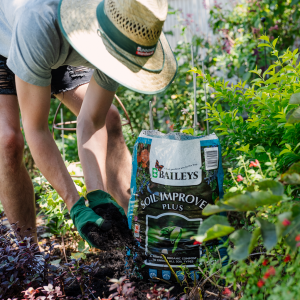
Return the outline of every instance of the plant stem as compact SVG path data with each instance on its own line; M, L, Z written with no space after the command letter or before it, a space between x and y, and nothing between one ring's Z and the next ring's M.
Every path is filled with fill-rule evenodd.
M163 254L161 254L168 266L175 277L178 283L181 285L181 283L178 277L173 269L166 258Z

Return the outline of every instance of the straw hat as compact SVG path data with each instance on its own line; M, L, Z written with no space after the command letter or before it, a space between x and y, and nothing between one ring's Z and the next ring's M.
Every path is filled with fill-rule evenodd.
M168 0L61 0L59 5L58 18L61 30L73 48L97 68L121 84L135 91L147 94L153 94L164 91L172 82L177 72L177 62L165 36L161 30L167 15L168 7Z

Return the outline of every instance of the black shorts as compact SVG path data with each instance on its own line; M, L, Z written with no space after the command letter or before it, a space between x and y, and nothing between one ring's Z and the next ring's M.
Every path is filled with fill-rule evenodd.
M51 95L71 90L81 85L89 83L94 71L95 70L83 67L62 66L57 69L53 69L51 73L52 74L51 87ZM15 76L13 72L8 68L6 64L7 58L0 55L0 94L16 95Z

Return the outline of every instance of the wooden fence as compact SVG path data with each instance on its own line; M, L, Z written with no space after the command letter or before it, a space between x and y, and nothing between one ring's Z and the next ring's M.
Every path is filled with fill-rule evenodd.
M216 3L220 5L224 9L230 9L235 1L233 0L169 0L168 2L172 9L176 10L180 10L180 16L181 22L189 25L189 29L187 32L187 39L190 40L193 34L201 35L210 42L214 42L214 37L211 29L208 24L210 7ZM173 31L173 36L169 35L167 36L171 46L174 49L178 41L182 40L184 38L180 34L180 28L178 27L179 21L177 15L168 15L167 19L164 26L164 32Z

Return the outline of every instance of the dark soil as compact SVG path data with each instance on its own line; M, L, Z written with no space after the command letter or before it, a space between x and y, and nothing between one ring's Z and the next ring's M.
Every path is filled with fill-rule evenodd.
M136 242L133 236L131 231L128 227L127 222L127 218L121 214L116 206L112 204L105 204L97 207L93 209L98 215L105 219L104 222L100 228L92 224L88 225L84 228L84 232L93 242L99 249L104 250L111 250L117 248L122 248L126 247L132 250L136 248Z
M106 298L115 291L109 291L110 284L109 279L126 276L135 288L135 295L138 300L147 300L146 292L155 284L159 287L167 288L174 287L171 294L176 295L178 300L180 295L184 294L183 287L176 283L172 283L168 284L160 281L145 280L141 279L143 261L147 258L143 251L139 248L131 230L128 227L126 217L123 217L115 206L110 205L102 205L94 209L96 213L105 219L104 228L99 229L97 226L89 225L85 228L85 232L102 251L98 254L91 254L88 258L88 263L96 262L100 262L100 267L96 274L93 275L93 279L92 290L97 291L94 294L95 297ZM67 296L75 296L81 290L75 285L65 290ZM206 295L205 299L217 299L217 298ZM131 255L128 255L128 250L130 250Z

